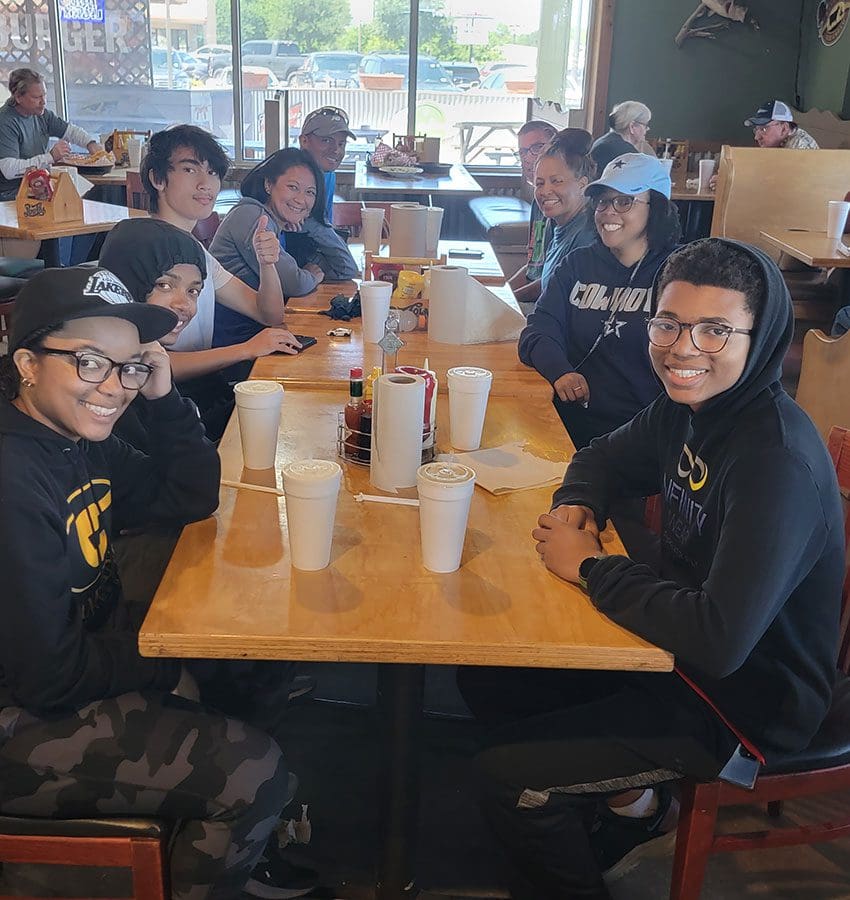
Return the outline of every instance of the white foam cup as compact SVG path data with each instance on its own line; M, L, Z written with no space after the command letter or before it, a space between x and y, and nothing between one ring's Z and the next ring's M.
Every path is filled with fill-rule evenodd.
M334 461L305 459L284 464L282 471L287 517L291 564L295 568L307 571L316 571L327 567L330 561L336 508L342 473L341 467Z
M141 164L142 146L143 142L140 138L130 137L127 144L129 163L130 167L138 168Z
M458 463L442 462L432 462L420 467L417 472L417 485L419 501L421 548L424 568L437 573L449 573L458 569L462 555L469 512L475 481L475 472L469 467Z
M671 158L663 159L659 159L659 161L665 169L668 176L671 176L673 163L675 161Z
M460 366L449 369L447 373L447 381L449 397L450 431L450 441L453 448L461 450L476 450L480 446L489 393L492 383L492 373L484 368Z
M827 235L828 239L836 241L842 239L844 229L850 208L850 202L844 201L828 201L827 226Z
M433 259L437 258L438 252L438 247L443 217L443 209L439 207L428 207L426 215L426 251L425 255Z
M283 386L276 382L258 380L241 382L234 385L234 393L242 445L244 466L251 469L265 469L273 467L275 463L281 408L284 392Z
M706 193L710 191L709 183L715 168L715 159L703 159L699 161L699 178L698 193Z
M384 217L384 210L380 208L370 208L368 207L361 210L361 216L362 226L361 235L363 242L365 251L374 252L378 252L380 247Z
M392 289L392 283L385 281L363 281L360 285L361 309L363 342L376 343L382 339L384 332L384 326L389 312Z

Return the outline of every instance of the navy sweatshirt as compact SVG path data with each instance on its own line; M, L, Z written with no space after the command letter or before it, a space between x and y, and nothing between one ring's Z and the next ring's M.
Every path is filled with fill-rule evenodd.
M148 457L113 436L102 442L72 441L23 413L4 398L0 398L0 567L4 581L0 602L0 707L21 706L35 713L73 710L97 700L144 688L171 690L179 679L180 663L176 660L143 658L139 655L136 632L121 633L102 628L122 595L111 544L111 535L123 529L153 523L185 523L210 516L218 504L220 466L215 447L205 439L195 406L173 390L163 398L147 403L152 452Z
M649 362L646 323L650 308L651 289L655 275L674 247L651 251L635 266L624 267L601 241L572 251L555 271L520 337L519 356L522 362L535 369L552 384L564 374L577 370L586 378L590 389L590 411L611 429L626 422L658 396L660 387ZM581 407L570 403L575 415L581 415Z
M659 574L622 556L607 556L592 566L587 586L593 603L612 620L675 654L678 669L702 690L720 712L762 751L768 760L806 747L827 712L835 679L840 601L845 568L843 517L834 469L814 424L780 386L781 363L793 334L793 315L789 295L776 266L756 249L739 244L761 263L769 285L765 308L756 323L745 369L737 385L706 402L697 413L663 395L625 426L595 441L575 456L553 503L587 505L602 524L613 499L662 494L662 560Z

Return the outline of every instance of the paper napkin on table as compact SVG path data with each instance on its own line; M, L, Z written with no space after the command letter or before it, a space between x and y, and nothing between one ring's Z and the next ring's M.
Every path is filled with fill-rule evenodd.
M549 460L536 456L526 448L527 442L517 441L495 447L468 452L454 454L454 459L472 468L476 474L476 483L495 495L515 491L540 487L560 482L566 469L566 462Z
M95 185L83 177L78 172L75 167L57 166L51 166L51 173L56 174L60 172L65 172L70 176L80 197L84 197Z

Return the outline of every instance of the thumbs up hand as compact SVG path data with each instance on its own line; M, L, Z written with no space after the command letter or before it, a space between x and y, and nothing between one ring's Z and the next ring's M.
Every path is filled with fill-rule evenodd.
M277 264L280 254L280 244L278 238L272 231L268 231L269 217L266 213L259 218L252 240L252 245L260 266Z

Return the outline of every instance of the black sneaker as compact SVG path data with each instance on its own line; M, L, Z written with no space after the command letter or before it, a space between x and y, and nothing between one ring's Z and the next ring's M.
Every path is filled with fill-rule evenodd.
M590 840L598 864L606 883L613 883L634 869L642 859L663 857L672 854L675 847L676 831L675 827L666 833L661 830L661 826L673 804L678 805L668 785L660 785L656 787L658 794L658 808L654 814L645 818L633 818L621 816L613 812L603 803L591 830Z
M288 900L310 894L319 884L318 874L315 870L289 863L279 852L267 852L254 869L247 883L243 889L243 893L249 896L266 900Z

